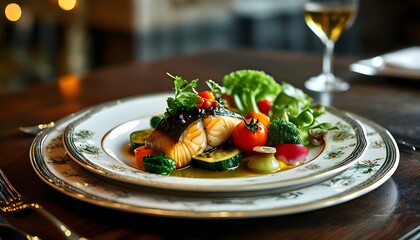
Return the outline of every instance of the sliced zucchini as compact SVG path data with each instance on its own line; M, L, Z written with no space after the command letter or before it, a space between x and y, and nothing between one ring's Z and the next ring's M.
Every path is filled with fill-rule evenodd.
M237 148L232 146L222 146L205 152L192 158L192 166L212 171L223 171L233 169L237 167L240 163L242 159L242 155L241 151Z
M145 145L145 140L150 134L153 130L154 129L143 129L145 130L141 130L133 132L130 135L130 144L133 150L137 148L138 147Z

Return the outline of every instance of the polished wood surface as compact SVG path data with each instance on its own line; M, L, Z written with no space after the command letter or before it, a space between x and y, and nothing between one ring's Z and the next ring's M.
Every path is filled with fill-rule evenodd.
M401 152L400 163L394 175L386 182L375 190L351 201L323 209L293 215L250 219L222 220L196 220L150 216L117 211L97 206L71 198L51 188L39 179L32 168L29 159L29 149L33 138L18 131L18 127L57 120L74 112L98 103L134 95L155 93L172 90L172 81L166 76L167 72L189 79L211 79L220 81L225 74L234 70L247 68L263 70L275 77L279 81L286 81L304 90L303 82L311 76L318 74L321 68L321 57L295 53L267 52L233 50L208 52L143 63L132 63L96 71L81 79L70 76L53 83L37 85L20 92L0 95L0 166L18 190L28 199L38 202L72 228L84 236L94 239L397 239L420 224L420 199L418 195L420 178L420 152ZM349 81L351 86L349 91L330 95L330 104L342 110L353 112L372 120L395 132L411 136L419 141L420 133L420 81L380 77L369 77L349 72L348 65L357 59L337 58L335 63L336 73ZM14 215L0 214L14 225L44 239L61 239L56 231L41 215L34 213L25 213ZM321 96L309 91L305 91L317 101L321 101ZM396 202L389 200L397 194Z

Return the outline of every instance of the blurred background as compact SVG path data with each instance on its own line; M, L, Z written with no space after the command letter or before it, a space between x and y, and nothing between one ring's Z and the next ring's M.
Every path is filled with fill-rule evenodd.
M303 19L302 0L113 0L6 0L0 2L0 94L21 89L32 84L53 81L62 76L75 75L82 76L95 69L122 64L133 61L150 61L171 56L215 49L245 48L266 51L289 51L319 54L320 58L323 51L321 42L306 25ZM360 0L359 13L353 26L343 34L336 46L336 55L349 55L361 58L370 57L408 46L420 45L420 0Z

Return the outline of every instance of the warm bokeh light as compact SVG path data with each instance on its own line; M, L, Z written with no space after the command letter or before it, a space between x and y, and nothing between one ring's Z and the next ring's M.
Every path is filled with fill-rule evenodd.
M73 9L73 7L74 9L77 3L77 0L58 0L58 3L59 7L66 11L69 11Z
M22 12L21 8L18 4L14 3L11 3L7 5L5 9L5 14L7 19L14 22L19 20L22 14Z
M76 75L65 75L58 78L58 85L61 92L65 99L69 100L73 99L79 94L80 86L80 77Z

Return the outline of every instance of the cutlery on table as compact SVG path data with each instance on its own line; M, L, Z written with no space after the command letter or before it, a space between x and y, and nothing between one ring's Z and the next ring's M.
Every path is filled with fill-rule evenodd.
M41 239L36 236L32 236L29 234L7 223L0 223L0 239L4 239L23 240L39 240Z
M37 135L38 133L44 129L50 128L54 126L56 124L53 122L49 122L51 123L40 124L33 126L19 127L19 130L25 133L32 135Z
M1 216L0 217L0 239L20 240L41 240L37 236L33 236L13 226L5 219Z
M420 149L420 148L410 143L400 139L396 139L396 141L400 149L400 150L410 152L415 151Z
M395 139L401 151L411 152L418 151L420 150L420 145L418 139L410 137L400 133L396 132L391 132L391 134Z
M86 238L80 236L59 220L41 206L40 204L32 202L25 202L22 198L21 194L13 187L1 169L0 170L0 208L3 212L10 213L21 211L27 209L33 209L37 212L41 214L53 223L67 239L72 240L86 240Z
M408 232L398 239L399 240L418 240L420 237L420 225L417 226Z

